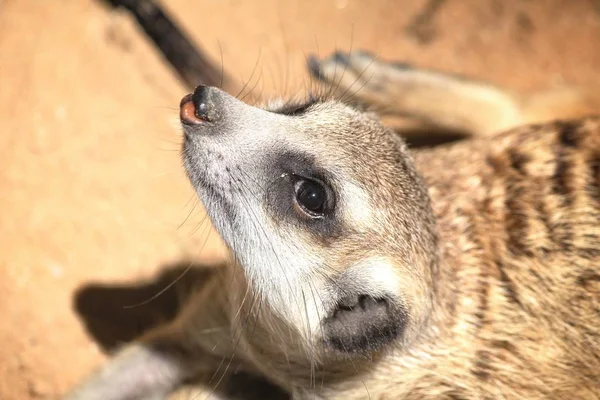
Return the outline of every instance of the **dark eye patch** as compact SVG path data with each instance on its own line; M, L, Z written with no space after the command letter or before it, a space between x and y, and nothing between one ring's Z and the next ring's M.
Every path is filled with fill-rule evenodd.
M288 151L275 155L267 167L268 175L272 177L272 181L265 189L265 204L268 212L276 223L286 223L305 230L323 242L328 242L337 238L346 231L342 221L339 217L339 211L336 207L336 191L333 181L327 172L316 163L314 157L304 153ZM297 191L297 183L303 179L319 182L327 192L326 212L318 218L312 218L307 215L303 216L298 210L296 201Z

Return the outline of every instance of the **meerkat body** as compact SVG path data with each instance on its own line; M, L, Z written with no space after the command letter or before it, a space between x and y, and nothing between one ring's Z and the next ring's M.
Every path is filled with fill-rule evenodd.
M467 132L473 139L431 149L409 151L403 141L372 114L329 99L315 99L299 104L274 104L265 109L247 105L215 88L201 87L181 101L181 115L185 134L183 156L186 170L215 225L235 257L230 268L219 270L197 293L193 290L176 320L149 332L68 395L67 399L164 399L190 380L200 381L208 393L240 367L283 388L295 399L428 399L599 398L600 390L600 118L592 118L514 127L552 119L550 103L566 104L559 117L582 117L596 110L595 98L569 94L523 99L492 86L436 72L374 61L367 53L352 56L336 55L323 62L310 60L312 75L346 93L369 63L374 72L355 96L364 103L387 107L388 112L415 116L434 124ZM178 398L196 398L200 395L186 390L176 394Z

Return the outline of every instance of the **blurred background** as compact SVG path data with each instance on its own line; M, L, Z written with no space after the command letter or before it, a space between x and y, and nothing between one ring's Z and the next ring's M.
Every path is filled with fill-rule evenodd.
M143 307L126 307L149 299L166 285L151 286L131 297L119 293L119 286L151 278L183 260L216 264L226 255L187 181L179 157L178 103L188 88L128 13L94 0L0 0L0 316L0 400L54 399L106 358L105 351L132 337L109 334L112 328L96 319L82 320L81 310L116 314L117 326L141 330L138 319ZM527 91L567 84L586 85L600 81L600 2L596 0L405 0L388 1L326 0L163 0L163 7L211 60L237 83L245 82L264 98L301 92L308 81L305 65L306 54L326 55L337 49L368 49L382 57L482 78L511 89ZM85 297L94 297L103 286L116 285L111 297L97 297L89 304L81 304L81 290L97 284ZM104 327L104 342L98 340L98 327Z

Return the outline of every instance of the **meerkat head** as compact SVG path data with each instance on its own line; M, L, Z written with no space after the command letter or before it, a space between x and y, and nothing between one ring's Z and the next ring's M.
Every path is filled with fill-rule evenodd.
M344 355L376 351L394 344L406 344L418 334L430 311L432 300L432 276L436 261L436 244L433 219L426 190L414 168L403 141L371 115L336 101L313 99L297 104L273 103L263 108L248 105L214 87L201 86L181 101L181 119L185 136L182 152L186 171L214 224L244 271L250 289L259 295L271 315L293 328L305 342L327 354Z

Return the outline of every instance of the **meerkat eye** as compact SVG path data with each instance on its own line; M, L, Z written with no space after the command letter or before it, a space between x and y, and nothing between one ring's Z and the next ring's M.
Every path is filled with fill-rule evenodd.
M328 194L324 185L316 181L301 178L296 181L294 186L295 196L295 202L304 213L313 218L322 216L326 213L328 204Z

